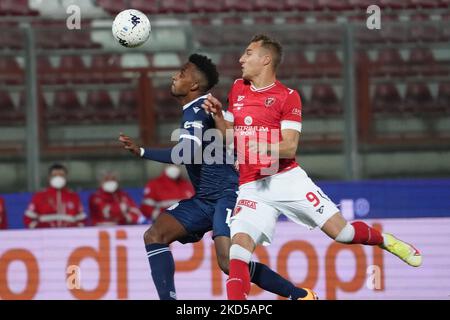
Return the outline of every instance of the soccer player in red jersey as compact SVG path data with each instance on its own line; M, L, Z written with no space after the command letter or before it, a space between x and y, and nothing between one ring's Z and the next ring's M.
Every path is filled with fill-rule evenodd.
M282 58L282 47L278 42L265 35L256 35L251 41L239 61L242 67L242 78L235 81L228 96L228 111L222 111L222 104L210 94L201 106L214 115L216 126L225 136L228 130L234 130L234 142L238 156L240 177L238 198L231 222L232 245L230 249L230 263L227 290L228 298L232 300L246 299L250 288L248 264L257 244L271 244L277 217L282 213L295 222L310 228L318 227L331 238L340 243L372 245L377 245L397 256L409 265L417 267L421 265L422 257L417 249L387 233L382 233L360 221L350 223L345 220L336 206L297 163L295 157L302 127L302 106L300 97L297 91L286 87L276 79L276 70ZM310 290L310 295L315 297L315 293Z

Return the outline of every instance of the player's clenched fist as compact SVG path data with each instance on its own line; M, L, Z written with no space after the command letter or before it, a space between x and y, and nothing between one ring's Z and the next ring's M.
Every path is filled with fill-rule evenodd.
M202 107L208 112L214 114L214 115L219 117L223 117L222 110L222 105L220 101L216 98L210 94L208 94L206 98L203 102Z

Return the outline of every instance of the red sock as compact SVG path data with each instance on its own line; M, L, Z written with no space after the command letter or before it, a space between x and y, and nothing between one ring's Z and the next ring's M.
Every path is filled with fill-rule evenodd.
M383 243L383 237L381 233L377 230L369 226L365 223L360 221L355 221L357 222L350 223L353 225L355 232L354 237L351 243L356 244L374 245L378 245Z
M227 292L228 300L246 300L250 290L250 277L248 263L241 260L235 259L231 259L229 266L229 277L226 284L227 288Z

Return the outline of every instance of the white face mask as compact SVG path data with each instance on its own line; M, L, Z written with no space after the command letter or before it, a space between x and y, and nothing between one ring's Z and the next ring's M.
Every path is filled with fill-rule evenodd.
M113 180L108 180L110 181L105 181L102 185L102 189L106 192L110 193L114 193L118 188L118 182Z
M178 167L174 166L169 166L165 168L165 173L170 179L175 180L179 178L181 173L180 169Z
M52 177L51 177L49 182L51 187L55 188L56 189L62 189L66 184L66 180L64 177L60 176L54 176Z

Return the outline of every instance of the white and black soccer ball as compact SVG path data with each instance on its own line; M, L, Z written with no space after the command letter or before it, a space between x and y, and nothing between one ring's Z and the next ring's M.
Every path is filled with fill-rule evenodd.
M127 47L137 47L141 45L147 41L150 36L151 30L151 26L150 22L148 18L145 14L140 11L133 9L126 9L128 10L121 11L115 18L112 25L112 33L114 37L122 46Z

